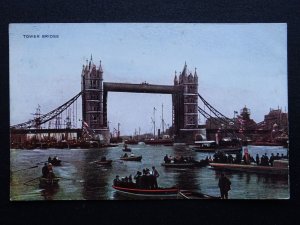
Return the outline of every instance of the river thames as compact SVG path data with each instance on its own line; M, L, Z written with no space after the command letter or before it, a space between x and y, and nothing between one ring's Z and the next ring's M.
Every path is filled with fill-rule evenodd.
M10 201L62 200L120 200L127 199L118 194L112 187L113 180L117 174L122 177L133 175L138 171L155 166L159 173L158 184L161 187L177 186L181 189L187 189L196 191L215 196L219 196L218 180L220 175L220 171L215 170L210 167L179 169L162 167L163 157L167 154L170 156L190 156L200 160L213 155L212 153L205 153L195 152L187 146L153 146L141 144L129 146L135 155L142 155L142 162L126 161L119 160L120 156L124 154L122 150L123 144L118 146L98 149L37 149L32 150L10 149L11 174L10 181ZM279 176L241 172L232 172L226 171L226 176L232 181L231 190L229 193L229 199L289 199L290 194L289 181L289 176ZM43 162L47 160L50 155L51 157L58 156L62 161L62 166L58 166L54 167L54 172L56 176L62 177L57 188L45 189L39 188L39 183L37 177L41 176ZM260 156L266 153L269 157L273 152L276 156L277 153L287 155L287 149L279 146L248 146L249 153L254 157L258 153ZM113 160L112 166L108 167L98 165L93 162L100 159L103 155L107 158Z

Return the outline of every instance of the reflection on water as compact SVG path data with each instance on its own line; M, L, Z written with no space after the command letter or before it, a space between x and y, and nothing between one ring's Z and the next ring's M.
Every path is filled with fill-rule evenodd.
M34 180L24 185L24 183L40 176L41 172L42 164L35 168L27 169L11 173L11 185L10 194L11 200L118 200L127 199L115 192L111 185L116 175L123 177L131 175L134 176L138 171L155 166L159 173L158 183L160 187L167 187L176 186L182 189L187 189L200 191L207 194L219 196L218 181L221 171L215 170L209 167L188 169L165 168L161 166L163 158L166 154L173 156L190 156L198 160L202 159L213 154L194 152L186 146L162 146L132 145L130 147L135 155L143 155L142 162L129 162L118 160L123 153L121 144L119 147L100 149L56 149L34 150L11 150L11 171L16 171L23 168L28 168L46 160L50 156L57 156L63 161L62 166L54 167L54 171L56 175L62 177L57 188L47 189L41 189L38 184L38 180ZM266 199L289 198L289 183L288 176L283 176L248 173L224 171L232 183L232 189L229 194L229 198L240 199ZM251 155L260 154L282 153L286 155L286 149L279 147L269 147L247 146ZM94 164L103 156L114 161L110 167Z

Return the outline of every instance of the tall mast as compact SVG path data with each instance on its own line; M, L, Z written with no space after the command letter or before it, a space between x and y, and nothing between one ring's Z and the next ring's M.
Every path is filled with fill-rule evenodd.
M156 108L154 107L153 111L154 109L154 118L153 122L154 126L154 140L155 138L155 128L156 130L155 125L155 114Z
M164 134L164 124L163 111L163 103L162 105L162 134Z

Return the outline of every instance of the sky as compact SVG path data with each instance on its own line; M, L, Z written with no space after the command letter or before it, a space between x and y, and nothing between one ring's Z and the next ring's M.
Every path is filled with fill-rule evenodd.
M257 122L261 122L271 109L280 108L284 111L288 111L287 80L287 25L283 23L224 24L178 23L136 23L46 24L9 24L10 95L10 120L11 126L32 119L38 105L40 105L42 114L47 113L66 102L81 91L81 76L82 66L92 56L94 63L99 66L100 59L104 73L104 82L141 83L145 81L150 84L173 85L175 71L180 72L186 63L189 70L194 73L197 67L198 81L198 93L215 108L228 117L232 118L235 111L239 111L245 106L250 109L252 119ZM156 127L161 129L162 106L166 127L171 126L172 108L171 95L165 94L149 94L108 92L108 116L109 126L111 131L120 124L121 135L133 135L135 131L140 129L141 133L153 132L153 120L155 115ZM77 103L77 120L81 119L81 99ZM42 35L56 35L57 38L42 38ZM39 38L29 38L25 35L40 35ZM203 109L203 105L199 98L199 106ZM200 117L200 123L204 123L204 118ZM154 106L156 110L154 116Z

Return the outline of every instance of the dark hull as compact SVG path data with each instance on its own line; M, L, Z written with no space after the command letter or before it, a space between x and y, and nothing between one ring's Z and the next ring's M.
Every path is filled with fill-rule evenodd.
M154 140L144 140L144 143L150 145L158 145L173 144L174 142L174 141L170 139L156 139Z
M176 188L163 188L155 189L151 190L147 189L127 188L115 186L112 186L117 192L121 194L130 198L152 199L174 199L178 197L178 191L180 191Z
M120 160L129 161L141 161L142 160L142 156L138 156L136 157L121 157Z
M107 166L111 166L112 164L112 160L108 160L104 161L96 161L95 163L99 165Z
M195 167L195 164L193 163L162 163L161 165L168 168L190 168Z
M61 166L61 160L52 160L49 162L48 160L48 163L50 163L54 166Z
M52 179L40 177L39 179L40 183L41 188L42 187L46 187L57 186L60 179L61 178L54 178Z
M171 168L188 168L199 167L203 167L208 165L208 162L205 160L201 161L197 161L188 163L162 163L161 165L168 168L168 167Z
M235 164L215 163L210 163L209 165L215 169L223 170L227 170L244 172L248 172L266 174L272 174L283 175L287 175L289 170L288 167L278 167L253 165Z
M234 154L238 153L242 151L242 147L223 147L209 148L193 147L191 148L193 149L197 152L215 152L220 151L225 153L226 154Z

